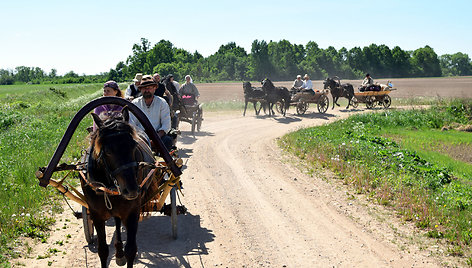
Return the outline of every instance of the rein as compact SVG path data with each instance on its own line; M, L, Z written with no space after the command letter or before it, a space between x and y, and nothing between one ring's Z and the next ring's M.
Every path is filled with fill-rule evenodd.
M79 171L79 173L81 177L87 185L91 187L95 192L97 192L101 191L109 195L110 195L116 196L121 195L120 187L116 184L114 184L115 188L111 188L107 186L103 183L94 181L90 181L87 176L82 172L84 171ZM133 166L138 166L141 168L144 166L148 166L153 168L148 173L144 180L143 180L139 186L139 190L137 191L141 192L144 187L149 180L154 174L158 168L155 164L150 163L146 162L133 162L128 164L128 165L133 164ZM128 167L121 169L123 170L130 167ZM121 167L117 169L120 169L124 166Z

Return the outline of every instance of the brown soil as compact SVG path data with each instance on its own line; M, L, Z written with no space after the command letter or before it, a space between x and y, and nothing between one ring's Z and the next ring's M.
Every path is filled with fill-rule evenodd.
M321 116L312 105L305 116L296 116L292 107L287 117L254 116L252 109L245 118L240 112L206 113L202 131L194 139L189 132L189 124L181 123L182 134L178 146L186 167L182 178L185 196L179 197L190 213L178 217L179 238L174 241L171 237L170 218L158 214L141 222L138 231L138 257L134 267L436 267L457 265L460 260L445 256L446 250L434 240L426 239L420 231L393 216L391 212L370 202L362 195L354 195L327 171L317 170L310 175L300 162L280 150L276 143L277 137L300 128L323 124L349 116L352 112L336 109ZM22 259L16 260L14 266L47 267L48 263L53 267L99 267L99 260L95 246L87 246L84 237L82 223L74 218L69 209L57 217L58 221L47 243L30 243L33 250ZM202 96L200 101L242 99L242 83L225 84L197 84ZM400 96L407 87L410 95L426 81L443 84L440 79L394 80ZM113 224L107 225L108 243L113 243ZM471 95L470 85L472 78L468 78L469 83L454 92L468 91ZM110 267L117 267L113 256L114 248L110 246ZM58 249L59 253L50 253L48 258L36 259L38 255L46 256L52 247ZM406 86L408 80L417 87ZM275 84L288 86L290 82Z

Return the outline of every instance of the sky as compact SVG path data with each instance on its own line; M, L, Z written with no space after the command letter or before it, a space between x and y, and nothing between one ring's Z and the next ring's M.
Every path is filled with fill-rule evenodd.
M286 1L272 0L206 1L182 0L178 1L72 0L46 0L40 1L12 0L0 0L0 69L13 69L18 66L39 67L48 73L54 68L60 76L70 71L80 74L97 74L108 71L132 54L132 46L145 37L153 45L163 39L171 42L175 47L184 49L192 53L197 51L205 57L215 53L221 45L234 42L250 53L253 40L278 41L285 39L292 43L305 45L310 41L316 42L320 48L334 47L338 49L368 46L373 43L379 45L383 44L392 48L398 46L404 50L413 50L429 45L439 55L461 52L472 56L472 0L428 0L400 0L380 1L366 0Z

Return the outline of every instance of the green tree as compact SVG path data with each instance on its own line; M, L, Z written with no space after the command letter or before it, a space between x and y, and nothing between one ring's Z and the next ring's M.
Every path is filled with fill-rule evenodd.
M438 77L442 74L440 65L439 60L437 55L431 47L425 46L424 48L420 48L414 51L412 55L411 61L413 65L414 71L414 75L422 77Z
M268 48L268 44L264 40L260 41L258 40L254 40L251 47L250 63L250 76L252 80L261 80L265 78L265 76L272 74L272 66L269 60Z

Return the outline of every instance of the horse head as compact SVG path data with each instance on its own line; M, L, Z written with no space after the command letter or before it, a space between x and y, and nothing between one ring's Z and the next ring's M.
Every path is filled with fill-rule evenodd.
M129 115L126 106L122 112L122 116L115 116L104 120L100 119L98 115L92 113L93 120L97 126L97 130L91 134L91 151L89 163L92 163L90 173L90 177L94 180L103 184L108 187L115 187L122 196L128 200L135 200L139 195L139 188L137 178L138 176L139 162L143 161L143 157L138 148L137 135L133 127L128 123Z
M248 93L252 92L253 88L252 90L252 86L250 82L243 82L243 86L244 94L250 94Z
M276 88L275 87L271 80L267 78L266 77L263 81L262 79L261 85L262 83L262 89L267 92L268 91L272 91Z
M329 90L335 89L337 85L336 86L336 81L332 78L328 78L330 77L326 78L324 82L323 81L324 87L324 89L331 89Z

